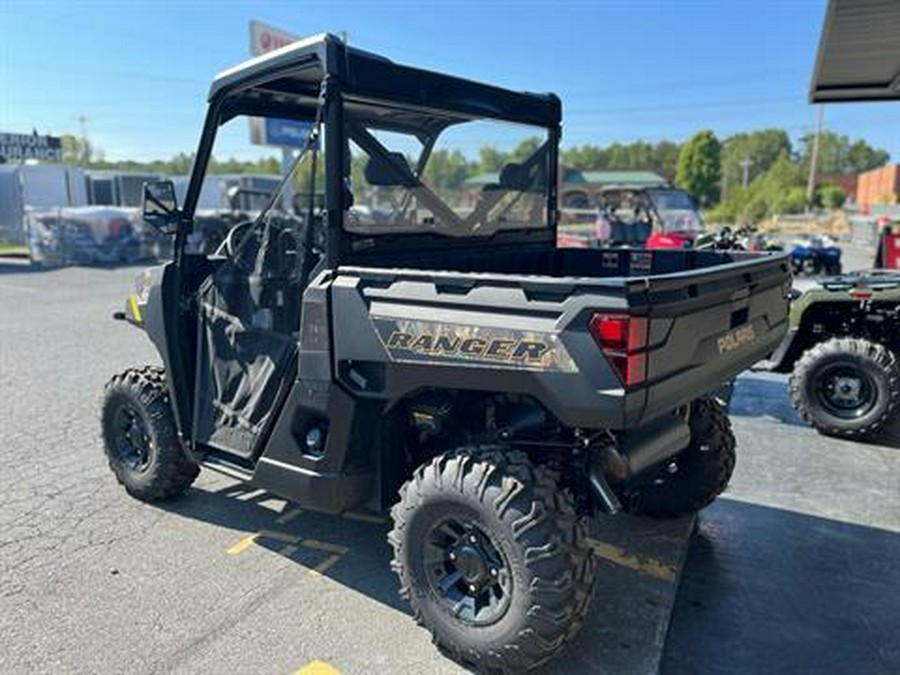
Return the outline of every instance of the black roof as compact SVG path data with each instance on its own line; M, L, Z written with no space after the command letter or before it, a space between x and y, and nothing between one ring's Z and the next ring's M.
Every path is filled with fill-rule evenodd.
M821 36L810 92L810 99L812 103L888 100L900 100L900 0L830 0Z
M284 114L299 103L313 104L325 75L333 80L344 96L352 101L395 102L405 107L414 107L451 113L460 117L501 119L543 126L554 126L561 122L561 104L555 94L538 94L512 91L448 75L397 64L383 57L346 45L335 35L324 33L300 40L282 48L242 63L221 73L214 79L209 92L210 102L220 97L230 101L231 114L267 111L278 114L271 106L280 102L285 106Z

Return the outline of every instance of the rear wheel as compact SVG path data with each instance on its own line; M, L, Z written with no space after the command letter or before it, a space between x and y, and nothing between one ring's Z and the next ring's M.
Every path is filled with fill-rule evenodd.
M823 434L845 437L854 437L868 435L881 429L894 412L900 399L900 367L894 354L883 345L863 339L833 338L806 351L797 363L790 378L790 391L793 404L801 417Z
M691 435L689 445L675 457L667 470L651 484L640 489L637 495L636 508L638 512L656 517L675 517L696 512L712 503L728 486L736 461L735 440L725 408L713 399L703 398L694 401L691 405L689 423Z
M416 620L431 631L436 644L452 658L479 672L503 673L533 668L550 658L579 629L590 603L595 562L586 540L585 522L576 514L574 497L559 486L555 471L532 465L524 453L469 448L443 454L416 470L413 478L400 489L400 501L392 510L394 526L388 538L395 552L392 566L400 579L402 596L410 601Z
M118 480L132 496L147 501L169 498L182 493L190 486L199 473L199 467L189 461L184 453L178 436L163 369L146 366L128 370L113 377L106 385L101 417L102 430L106 455L111 469Z

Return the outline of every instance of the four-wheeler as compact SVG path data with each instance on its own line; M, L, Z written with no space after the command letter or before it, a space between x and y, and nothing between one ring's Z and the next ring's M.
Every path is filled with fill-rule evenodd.
M726 486L735 463L735 443L726 414L708 393L774 350L786 331L791 269L787 256L717 251L556 248L557 174L562 105L555 95L516 92L397 64L320 34L240 65L215 78L190 184L180 209L169 181L144 186L144 218L175 237L173 261L141 274L119 317L143 328L158 350L164 367L133 367L108 382L102 409L102 434L109 465L128 493L142 500L168 499L187 490L203 466L227 471L300 505L329 512L391 508L393 567L416 618L446 653L479 672L506 672L531 668L547 660L576 633L589 608L596 566L586 531L591 516L627 509L657 516L690 513L710 503ZM279 190L253 222L233 228L217 255L201 255L185 247L218 128L241 115L310 121L314 130L284 184L307 184L310 203L297 212ZM530 156L503 166L495 183L464 202L428 182L429 157L436 144L455 138L466 149L483 143L486 124L542 140ZM314 197L322 186L324 211Z
M808 238L795 241L791 251L792 264L796 275L816 275L823 274L831 276L840 274L842 270L841 259L841 250L836 241L826 235L816 235Z
M822 434L853 438L864 437L880 430L894 415L900 396L900 365L897 354L900 349L900 272L875 271L848 274L823 279L803 292L795 292L790 312L790 326L787 336L768 362L760 366L778 372L790 372L790 391L792 402L800 415Z
M764 233L759 232L753 225L742 225L737 227L723 226L717 230L704 232L696 238L693 244L694 248L701 249L735 250L752 251L763 251L774 252L783 250L783 246L776 240Z

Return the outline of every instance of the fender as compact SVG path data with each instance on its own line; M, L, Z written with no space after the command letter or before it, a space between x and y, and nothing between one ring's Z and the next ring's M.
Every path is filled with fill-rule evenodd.
M170 262L146 271L151 276L146 305L142 309L142 326L157 350L165 368L172 405L178 429L183 441L188 444L192 438L191 427L192 414L191 407L194 365L189 346L194 327L185 325L186 321L180 316L181 306L179 299L180 271L176 264Z

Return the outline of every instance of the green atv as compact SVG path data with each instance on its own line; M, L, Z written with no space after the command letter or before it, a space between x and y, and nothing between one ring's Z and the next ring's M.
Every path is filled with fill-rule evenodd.
M824 279L803 293L795 290L790 313L790 329L785 339L764 367L775 372L790 372L790 392L793 405L801 416L821 433L833 436L852 438L869 436L881 430L892 418L900 398L900 329L900 272L880 270L841 275Z

